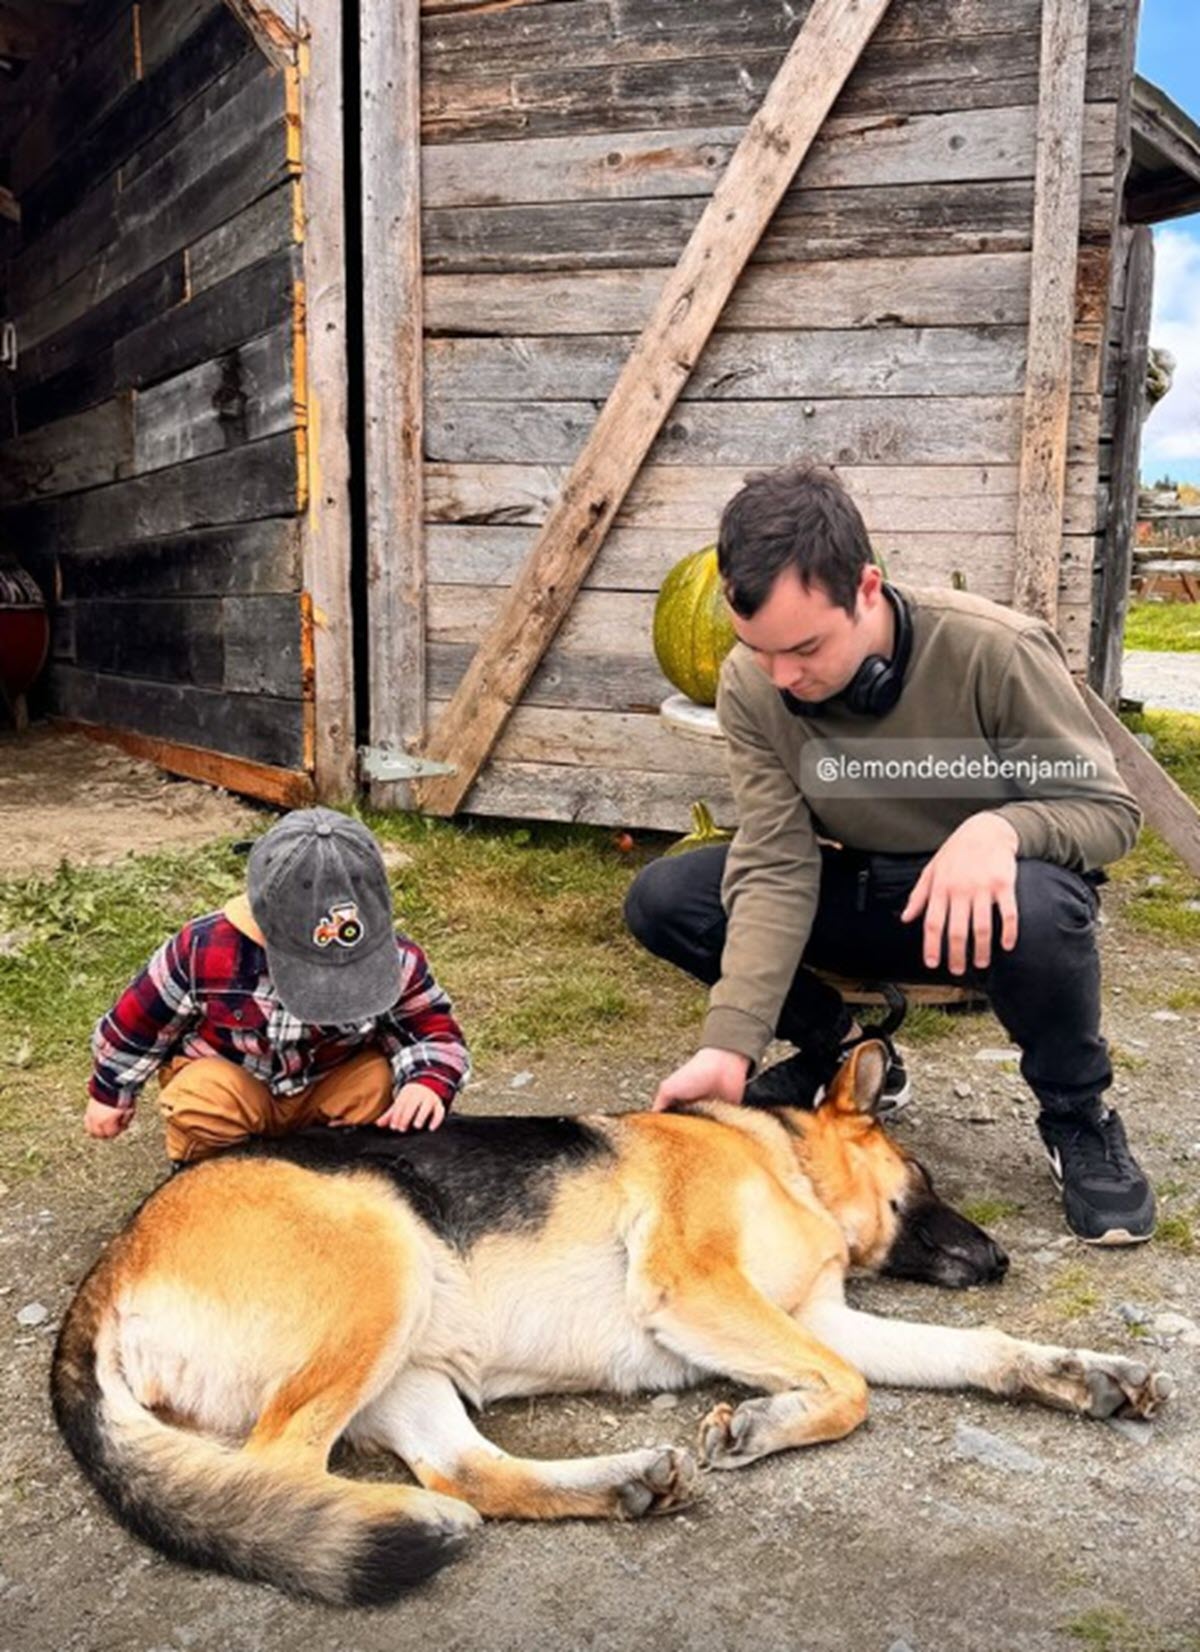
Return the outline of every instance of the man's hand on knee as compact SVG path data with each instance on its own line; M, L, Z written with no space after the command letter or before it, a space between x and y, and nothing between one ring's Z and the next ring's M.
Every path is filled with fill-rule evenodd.
M1001 947L1010 952L1016 944L1018 931L1016 880L1018 837L1014 828L1000 815L983 811L967 820L950 835L925 867L901 916L903 922L913 921L924 912L923 961L932 970L941 963L944 937L947 967L954 976L964 974L968 963L968 943L973 936L973 959L976 969L986 969L991 961L994 908L1001 916Z
M652 1103L652 1111L668 1110L674 1103L710 1099L718 1099L736 1104L741 1102L751 1062L747 1057L736 1052L705 1046L660 1084Z

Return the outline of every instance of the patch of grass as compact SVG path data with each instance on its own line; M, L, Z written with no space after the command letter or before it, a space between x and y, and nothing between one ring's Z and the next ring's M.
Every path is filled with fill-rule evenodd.
M1085 1265L1078 1263L1068 1263L1056 1271L1050 1282L1050 1296L1060 1318L1068 1320L1077 1320L1085 1317L1096 1309L1100 1301L1100 1296L1090 1272Z
M1168 995L1166 1002L1166 1008L1176 1011L1200 1010L1200 986L1187 986L1175 990Z
M1147 1057L1135 1053L1114 1042L1110 1044L1110 1057L1115 1068L1135 1073L1147 1065Z
M1103 1606L1088 1610L1075 1619L1061 1625L1061 1631L1089 1652L1200 1652L1200 1633L1187 1628L1181 1631L1161 1630L1134 1620L1122 1607Z
M1023 1204L995 1197L983 1196L961 1202L957 1207L966 1218L982 1227L987 1228L1021 1213L1025 1208Z
M1141 602L1131 604L1127 616L1125 635L1125 649L1132 650L1175 652L1200 651L1200 606L1188 603Z
M1112 869L1113 880L1126 894L1125 911L1131 923L1140 930L1184 943L1200 943L1200 898L1200 883L1156 833L1148 828L1143 830L1133 851ZM1200 807L1200 716L1169 712L1151 712L1128 715L1124 720L1133 733L1149 733L1154 739L1153 755L1187 795Z
M910 1007L898 1036L905 1045L919 1047L961 1038L968 1035L987 1015L986 1010L979 1015L956 1008L918 1004Z
M1200 1248L1196 1233L1200 1225L1200 1207L1193 1206L1184 1209L1160 1214L1155 1231L1155 1242L1186 1256L1196 1255Z

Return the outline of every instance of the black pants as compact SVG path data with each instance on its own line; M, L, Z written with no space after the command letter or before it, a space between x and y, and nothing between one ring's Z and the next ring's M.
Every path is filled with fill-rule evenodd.
M929 971L923 963L922 917L905 925L898 919L928 857L865 855L824 849L820 896L812 933L778 1019L778 1036L811 1051L829 1048L842 1040L853 1019L836 990L812 973L814 968L872 980L972 984L984 991L999 1021L1022 1053L1021 1072L1047 1113L1082 1112L1113 1080L1107 1047L1100 1033L1100 973L1095 928L1099 899L1091 879L1046 861L1020 860L1017 867L1018 943L1010 953L1000 948L997 917L990 967L955 978L944 965ZM727 848L720 845L661 859L643 868L628 893L624 914L631 931L646 948L710 986L718 980L727 924L719 893Z

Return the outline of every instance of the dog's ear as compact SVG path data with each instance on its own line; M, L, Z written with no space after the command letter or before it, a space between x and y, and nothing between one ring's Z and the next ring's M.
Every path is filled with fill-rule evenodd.
M887 1047L880 1040L870 1040L856 1045L831 1082L823 1105L829 1105L839 1112L874 1116L884 1087L888 1060Z

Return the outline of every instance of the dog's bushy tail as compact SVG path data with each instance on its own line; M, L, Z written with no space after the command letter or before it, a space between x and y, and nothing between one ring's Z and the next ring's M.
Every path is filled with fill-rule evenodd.
M383 1605L454 1558L465 1532L444 1518L444 1501L416 1488L358 1483L331 1475L280 1450L247 1451L166 1422L141 1405L123 1378L116 1355L114 1318L105 1311L101 1264L77 1294L60 1333L50 1375L55 1417L71 1452L120 1520L135 1534L174 1560L273 1585L289 1593L335 1605Z

